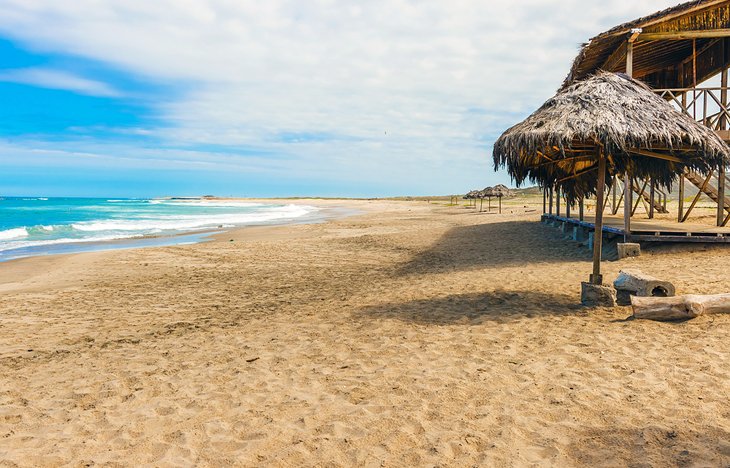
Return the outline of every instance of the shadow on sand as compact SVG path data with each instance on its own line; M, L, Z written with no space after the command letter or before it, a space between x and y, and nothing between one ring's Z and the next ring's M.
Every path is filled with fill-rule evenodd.
M383 319L395 319L403 321L429 325L473 324L477 324L484 321L507 322L524 318L551 315L555 316L574 315L584 310L572 295L553 295L529 291L516 292L499 290L490 292L453 295L441 298L415 300L411 302L383 304L364 308L354 313L358 318Z
M459 270L477 269L493 266L523 265L530 263L551 263L571 261L590 261L592 252L576 243L565 239L565 235L559 229L534 221L513 221L458 227L454 228L445 233L432 247L399 267L395 274L401 275L406 274L438 273Z

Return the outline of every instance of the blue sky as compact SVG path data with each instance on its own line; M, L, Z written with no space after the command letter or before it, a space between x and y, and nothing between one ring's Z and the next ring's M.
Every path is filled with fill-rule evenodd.
M554 92L567 72L580 43L611 26L674 4L666 1L598 1L411 1L396 0L364 2L272 0L265 2L143 0L54 2L49 0L0 0L0 195L93 196L151 196L208 194L242 196L375 196L459 193L497 183L510 183L507 175L491 170L491 144L502 131L530 113Z

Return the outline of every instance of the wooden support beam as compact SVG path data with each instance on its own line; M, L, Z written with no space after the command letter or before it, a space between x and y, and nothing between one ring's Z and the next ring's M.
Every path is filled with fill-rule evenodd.
M611 188L612 195L612 214L615 214L617 209L617 195L618 179L616 175L614 175L612 179L612 190Z
M655 196L656 195L655 190L655 183L653 178L651 179L650 180L650 192L649 213L649 219L653 219L654 218L654 214Z
M542 192L543 198L543 202L542 206L543 214L547 213L546 212L546 206L547 202L546 197L547 199L547 193L546 195L547 188L543 188Z
M640 41L675 40L701 39L710 38L717 38L730 37L730 29L710 29L708 30L680 31L662 32L643 32L639 34L637 40Z
M699 199L704 192L712 177L714 171L710 171L704 182L702 186L693 200L690 206L685 214L683 218L680 222L684 222L689 216L691 212L694 208Z
M619 192L618 187L621 187L619 198L616 204L616 206L612 213L614 215L616 215L622 202L624 198L624 193L623 184L622 182L617 180L618 185L617 188L617 193Z
M725 183L726 179L725 166L721 164L718 169L718 196L717 219L717 225L722 226L724 220L725 212Z
M678 191L678 222L681 223L684 217L684 210L685 184L685 177L683 173L679 177L678 186L679 184Z
M630 153L647 157L664 160L672 162L681 163L683 162L683 160L674 156L668 155L647 150L643 149L637 149L630 149L629 151Z
M630 238L631 230L631 220L632 198L632 180L630 171L628 169L624 175L624 242L628 242Z
M553 186L550 186L549 189L549 214L551 215L553 214L554 192Z
M593 243L593 272L590 276L590 283L597 285L602 285L602 278L600 266L601 261L603 230L603 211L599 208L603 206L604 198L605 179L606 169L606 158L603 153L602 149L598 149L598 171L596 195L597 196L596 205L595 227Z
M556 215L560 217L561 211L561 202L560 204L561 193L560 186L556 186Z
M579 203L579 219L580 221L584 221L584 199L585 198L581 197Z
M608 187L604 197L603 209L604 213L606 209L609 201L609 196L612 190L612 187Z
M629 41L627 44L626 53L626 75L632 78L633 72L633 49L634 43Z
M644 199L644 195L646 187L648 183L648 180L644 180L644 183L639 192L636 202L633 207L631 212L632 216L635 214L636 209L637 209L640 202L643 202L646 211L648 214L648 208Z

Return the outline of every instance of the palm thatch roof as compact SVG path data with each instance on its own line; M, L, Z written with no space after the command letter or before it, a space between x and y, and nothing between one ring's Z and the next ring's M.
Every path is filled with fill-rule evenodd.
M678 111L640 82L625 75L602 72L562 89L525 120L504 132L494 145L493 156L495 170L505 166L518 186L527 179L544 187L559 184L570 201L596 192L598 150L608 157L607 180L610 186L612 174L624 174L629 170L632 175L643 178L652 177L662 186L669 188L674 180L687 168L701 172L706 172L721 163L730 163L730 149L713 131Z
M675 32L679 31L684 32L716 30L720 31L730 28L730 0L692 0L617 26L595 36L582 46L563 85L568 86L589 76L600 70L622 72L626 71L626 48L627 38L638 28L645 34ZM643 40L640 34L634 49L633 76L641 79L654 88L672 88L683 87L692 83L692 68L679 66L692 56L693 48L691 41ZM697 81L701 82L727 67L727 40L710 37L698 38L696 43L697 57Z

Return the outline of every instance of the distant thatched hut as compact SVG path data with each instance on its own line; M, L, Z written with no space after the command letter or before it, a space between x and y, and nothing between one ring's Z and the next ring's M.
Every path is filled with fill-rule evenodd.
M558 186L570 202L596 193L598 206L602 206L605 184L612 184L612 176L619 174L650 178L666 188L687 168L703 173L722 163L730 162L730 148L711 130L678 111L643 84L625 75L602 72L562 89L525 120L506 131L495 143L493 153L495 169L506 167L518 186L527 179L544 188ZM592 282L600 285L600 260L601 236L597 234L594 245L594 272ZM602 210L597 210L595 226L597 232L602 232Z

